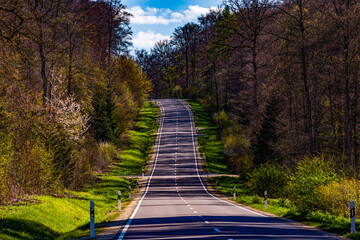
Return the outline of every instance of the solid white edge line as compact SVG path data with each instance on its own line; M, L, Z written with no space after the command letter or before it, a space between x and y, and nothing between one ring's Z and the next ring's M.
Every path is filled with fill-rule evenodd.
M162 111L162 119L160 127L158 143L157 147L157 151L154 163L154 167L153 168L147 184L147 187L144 194L138 203L135 209L130 217L127 222L124 228L119 236L117 240L122 240L124 237L129 227L139 208L149 189L152 177L155 170L158 158L160 145L162 132L164 120L165 118L165 112L161 103L162 102L158 102Z
M191 131L193 147L194 158L195 160L195 165L198 177L201 184L206 193L212 197L220 201L236 207L254 214L257 215L264 217L269 217L267 216L250 210L235 204L221 199L211 194L206 188L201 178L198 167L196 153L195 143L194 139L193 124L193 117L189 108L188 105L184 104L184 102L183 100L179 100L187 110L188 111L191 125Z

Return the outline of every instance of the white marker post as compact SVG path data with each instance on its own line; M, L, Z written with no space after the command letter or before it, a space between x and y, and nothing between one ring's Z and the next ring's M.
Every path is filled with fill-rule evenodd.
M91 238L95 238L95 230L94 215L94 201L90 200L90 236Z
M268 201L267 197L268 199L267 191L264 191L264 195L265 209L269 208L268 207Z
M138 179L136 183L137 191L138 193L139 191L139 186Z
M121 211L121 192L122 191L118 190L118 209L120 213Z
M216 181L216 194L218 191L218 181Z
M354 201L351 201L350 204L350 210L351 224L351 228L350 232L353 233L355 233L356 229L355 224L355 205Z
M129 186L129 201L131 201L131 186Z
M233 198L235 202L236 199L236 187L235 185L233 189L234 189Z

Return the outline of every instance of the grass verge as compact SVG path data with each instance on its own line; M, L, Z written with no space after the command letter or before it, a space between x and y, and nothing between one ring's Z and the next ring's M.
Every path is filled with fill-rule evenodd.
M275 215L297 221L317 228L325 231L335 233L347 237L347 238L359 240L360 238L360 233L350 234L350 220L341 216L336 216L329 213L320 211L308 212L299 212L296 207L292 205L287 199L268 199L268 208L265 210L264 202L264 198L256 195L252 195L250 191L246 187L239 178L223 176L219 177L214 177L210 179L210 183L215 189L216 181L218 182L218 193L227 196L233 200L233 189L236 185L236 201L240 203L262 211L268 212ZM357 230L360 226L360 220L356 220Z
M158 107L152 102L146 102L143 108L139 119L136 124L136 129L131 131L130 132L130 140L129 147L121 153L119 160L114 171L110 174L114 176L135 175L139 175L142 173L142 169L145 169L150 149L156 139L156 135L154 133L158 126L156 120L158 116Z
M98 176L96 184L84 188L79 191L72 191L66 190L62 196L33 196L29 198L29 201L20 203L15 206L0 206L0 239L5 240L16 240L20 239L24 240L43 239L71 239L90 235L89 228L89 212L90 200L95 201L95 220L97 232L103 227L105 222L115 219L120 214L117 210L117 192L121 189L122 208L126 207L129 203L128 198L128 185L135 191L136 179L131 179L112 176L118 173L114 169L114 172ZM146 157L155 138L153 132L156 128L157 106L152 103L146 103L137 123L136 130L132 131L129 149L122 152L122 161L119 165L122 169L117 171L130 175L138 174L146 161ZM138 158L133 158L127 157L133 152L139 154ZM133 159L140 161L140 163L136 164L131 163ZM125 170L128 168L135 168L131 170Z
M206 166L208 170L212 173L228 173L230 172L226 164L225 157L223 153L223 149L222 144L220 140L216 125L212 121L210 117L206 111L196 102L192 100L187 100L193 111L196 121L195 123L196 127L200 129L198 132L199 135L198 140L200 144L199 150L202 157L206 156Z

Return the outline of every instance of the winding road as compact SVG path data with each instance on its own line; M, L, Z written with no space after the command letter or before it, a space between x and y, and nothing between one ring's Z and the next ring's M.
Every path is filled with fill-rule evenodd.
M117 239L228 239L324 239L338 239L335 235L331 235L325 232L313 230L278 218L267 217L211 195L204 186L199 174L197 163L192 114L187 105L181 100L171 99L157 100L162 109L162 119L160 127L155 164L149 179L147 187L143 196Z

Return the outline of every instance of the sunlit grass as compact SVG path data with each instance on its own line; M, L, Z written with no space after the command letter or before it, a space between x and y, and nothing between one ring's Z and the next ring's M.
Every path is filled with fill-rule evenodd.
M138 122L136 124L136 130L130 132L131 139L128 148L121 153L119 161L116 165L118 166L111 174L115 176L132 175L140 175L145 167L151 147L156 139L156 135L154 133L158 126L156 122L158 115L158 107L154 103L150 102L146 102L143 109Z
M0 239L5 240L9 239L13 240L54 239L72 239L76 237L90 236L89 225L89 214L90 200L95 201L95 220L97 231L99 231L103 223L116 218L119 214L117 210L117 193L120 189L122 193L122 207L124 207L129 203L128 198L128 186L132 186L131 189L135 189L136 179L130 179L108 175L129 175L140 174L141 170L144 166L151 146L155 139L155 135L153 133L157 126L156 120L158 107L152 103L146 103L142 112L136 125L137 130L131 131L129 148L122 152L120 161L117 169L110 173L99 176L96 184L84 188L79 191L65 191L60 197L50 196L32 196L29 201L20 204L16 206L0 206Z
M128 185L135 189L136 180L114 177L101 177L99 183L93 186L84 188L80 191L66 191L64 197L44 196L33 196L30 201L18 206L4 206L0 207L0 239L65 239L83 236L89 236L89 203L91 199L95 202L95 223L99 225L118 216L117 207L117 194L118 190L122 190L122 195L123 207L127 205L128 199Z
M206 157L206 161L208 170L212 173L228 173L230 172L227 165L224 157L222 144L219 137L216 125L212 122L210 117L206 111L196 102L191 100L187 100L191 107L194 111L194 113L196 120L195 125L199 128L203 128L198 131L198 134L203 135L197 138L200 143L200 153Z

